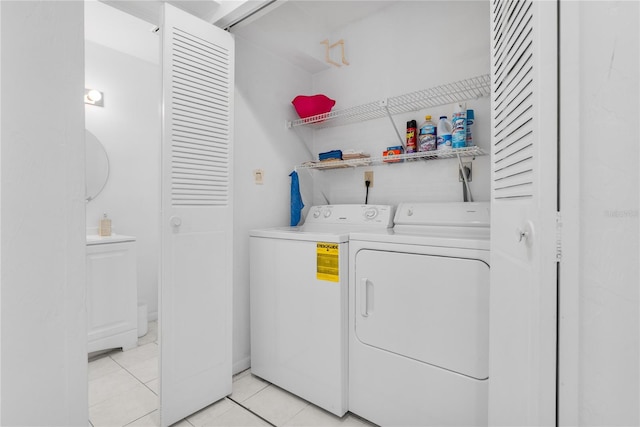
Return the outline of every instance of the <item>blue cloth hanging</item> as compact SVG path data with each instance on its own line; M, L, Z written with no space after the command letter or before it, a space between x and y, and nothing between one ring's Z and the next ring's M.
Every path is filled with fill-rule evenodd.
M297 173L295 170L289 175L291 178L291 213L290 226L297 226L301 219L301 212L304 206L300 192L299 183L299 178Z

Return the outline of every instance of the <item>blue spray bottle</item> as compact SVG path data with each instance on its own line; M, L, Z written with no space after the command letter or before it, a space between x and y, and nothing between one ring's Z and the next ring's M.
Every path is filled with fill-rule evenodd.
M452 124L452 148L462 148L466 146L467 132L467 127L466 108L460 104L455 104L454 111L451 122Z

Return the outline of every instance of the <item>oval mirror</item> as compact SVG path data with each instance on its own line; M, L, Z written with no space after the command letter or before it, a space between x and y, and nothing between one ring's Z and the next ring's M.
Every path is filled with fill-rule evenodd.
M104 147L97 137L87 130L85 130L86 158L86 201L92 201L102 191L106 184L109 174L109 160L106 151Z

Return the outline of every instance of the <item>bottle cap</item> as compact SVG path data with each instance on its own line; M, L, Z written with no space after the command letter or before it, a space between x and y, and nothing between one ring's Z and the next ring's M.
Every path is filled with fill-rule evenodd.
M426 115L425 118L425 120L431 120L432 116L430 115Z
M440 119L444 119L442 118L446 119L447 119L447 118L446 114L445 116L440 116Z
M407 121L407 128L413 128L417 127L417 123L416 120L409 120L411 121Z

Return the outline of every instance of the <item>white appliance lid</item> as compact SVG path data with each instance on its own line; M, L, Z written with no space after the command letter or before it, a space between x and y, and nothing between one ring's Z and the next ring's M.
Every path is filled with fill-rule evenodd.
M306 231L301 228L303 227L274 227L272 228L250 230L249 235L252 237L256 237L276 239L323 242L338 243L348 242L349 238L349 230L329 230L325 229L319 230L312 230Z

